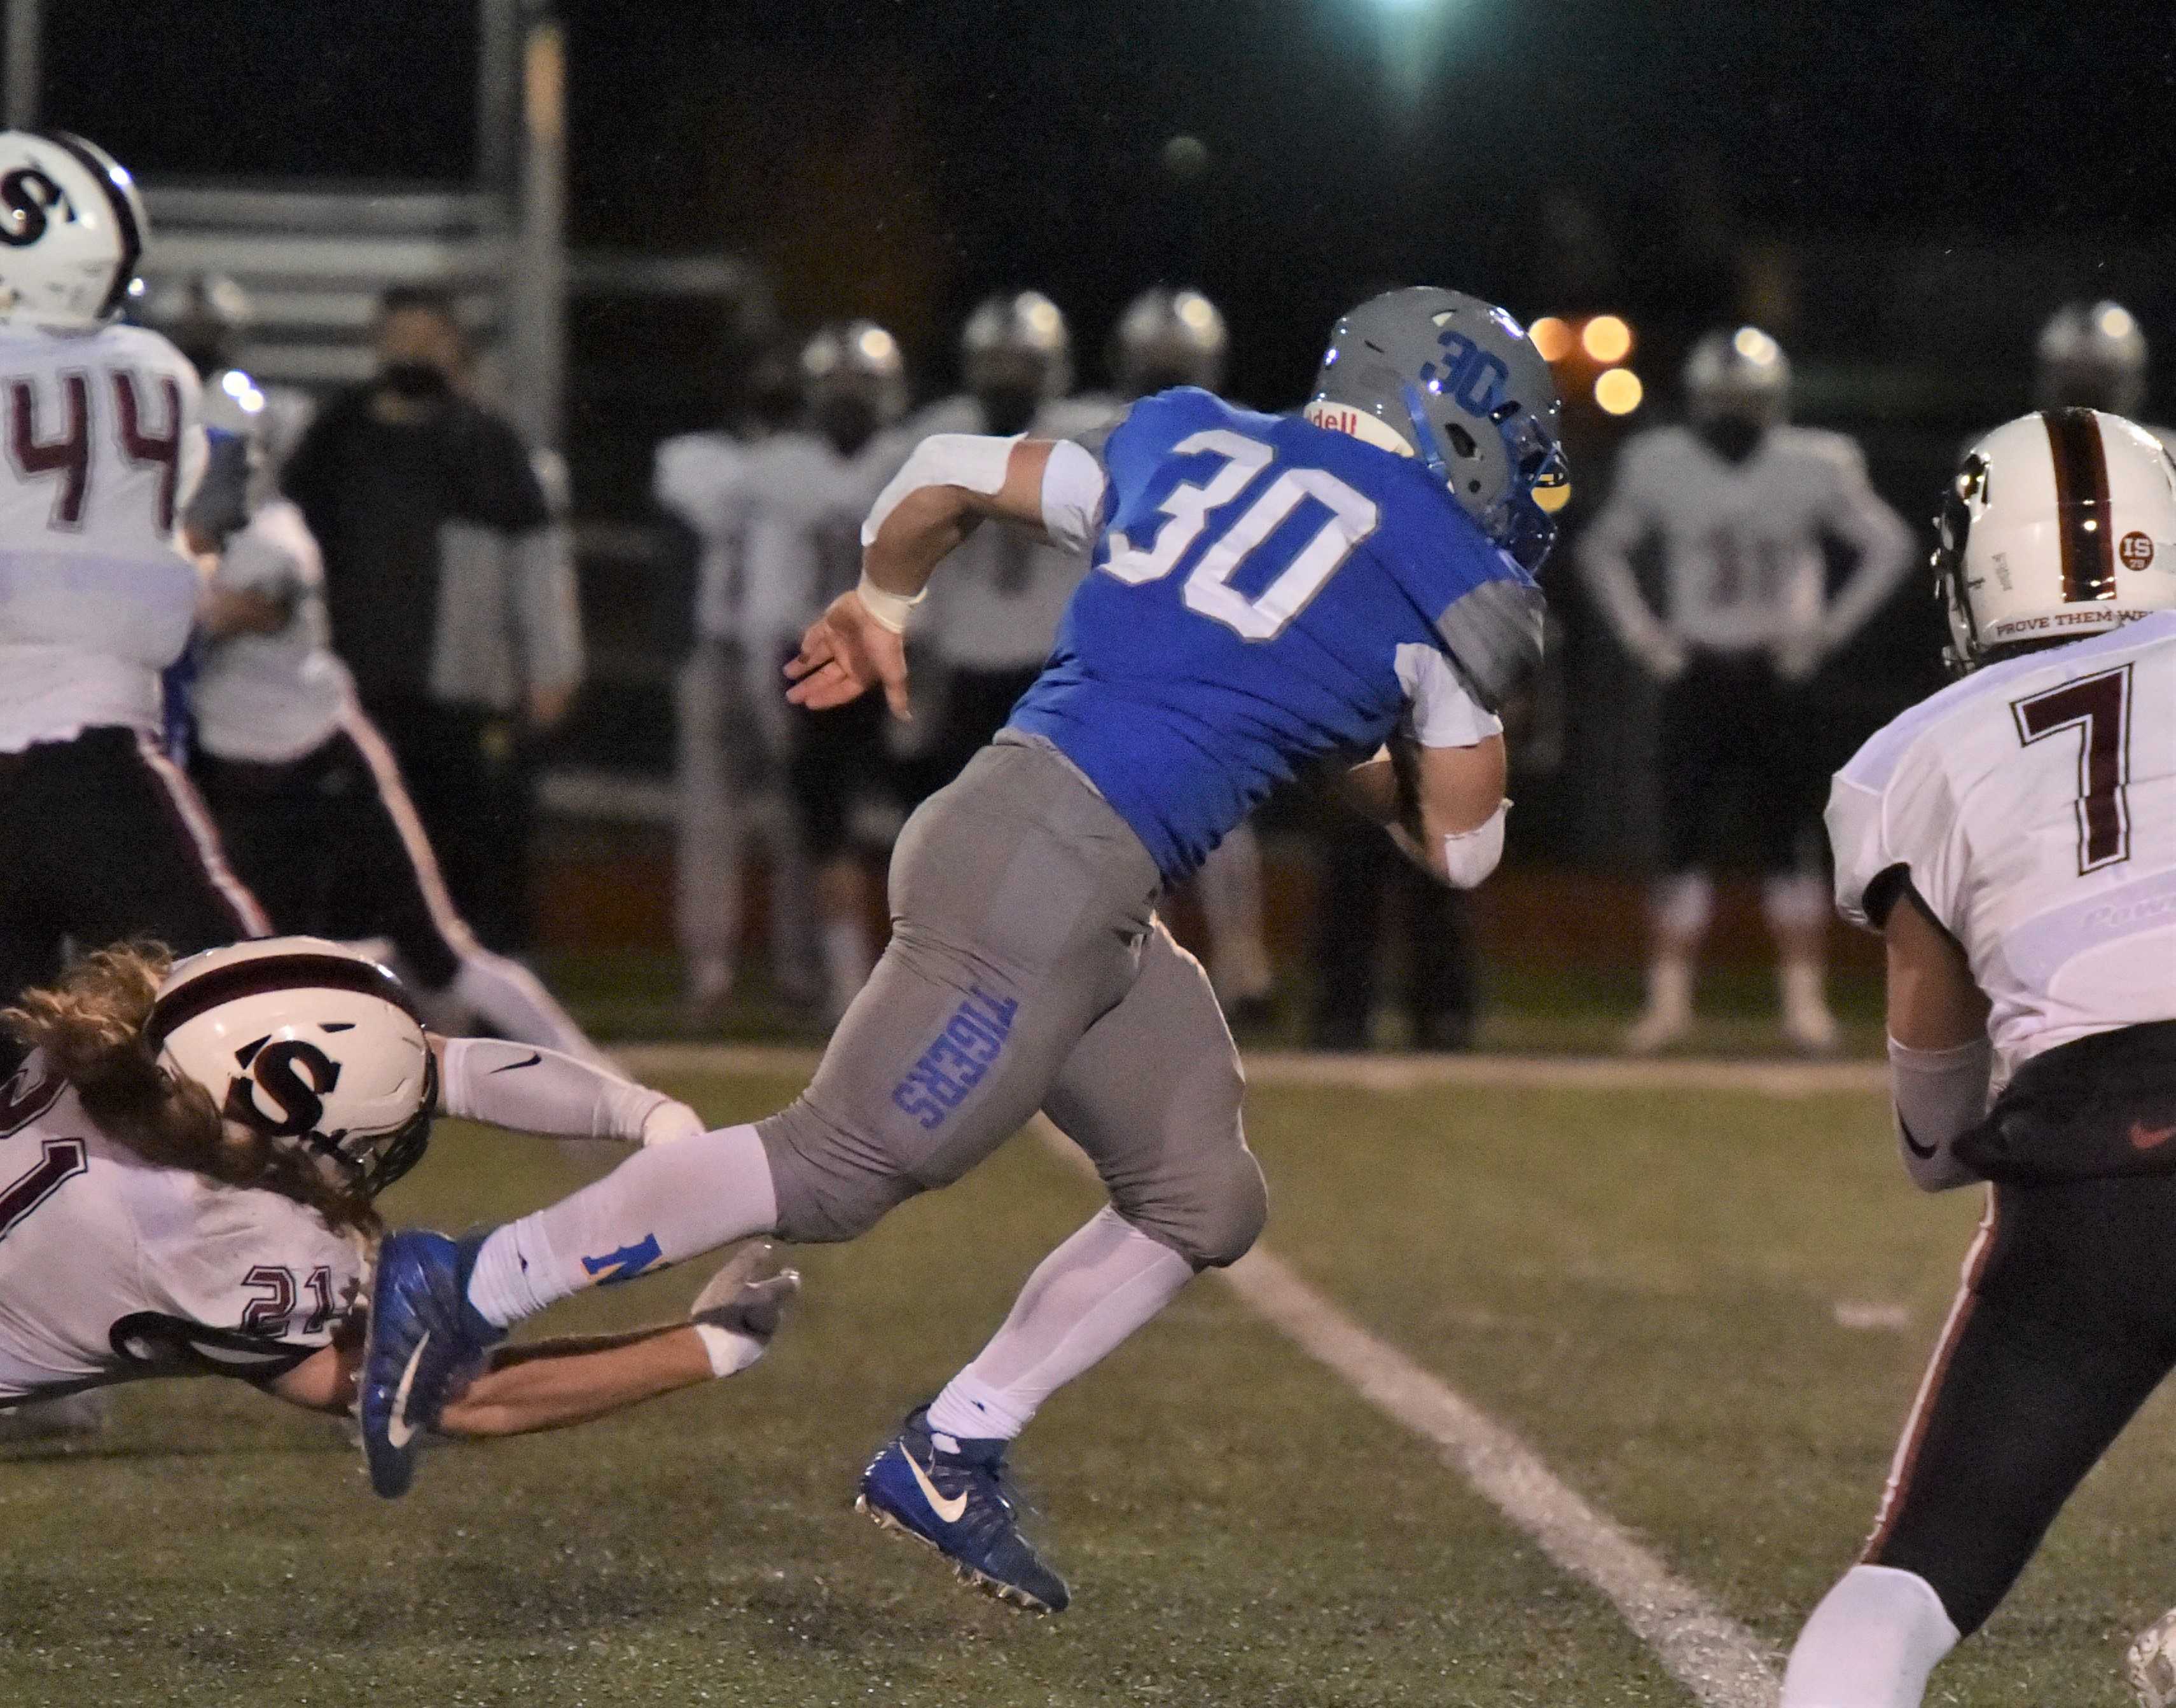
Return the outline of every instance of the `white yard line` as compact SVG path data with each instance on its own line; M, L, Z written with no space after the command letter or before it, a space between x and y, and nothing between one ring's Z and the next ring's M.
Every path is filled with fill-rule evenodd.
M1277 1050L1245 1053L1248 1082L1255 1086L1317 1087L1394 1092L1444 1087L1620 1091L1739 1091L1782 1098L1886 1090L1887 1066L1875 1060L1811 1062L1472 1055L1340 1055ZM812 1049L672 1043L626 1046L613 1053L637 1076L683 1073L808 1075L819 1055Z
M1250 1310L1345 1382L1370 1406L1421 1439L1562 1570L1597 1590L1704 1708L1773 1708L1780 1685L1771 1654L1749 1630L1561 1480L1521 1439L1401 1351L1368 1332L1265 1248L1259 1247L1221 1277ZM1276 1053L1249 1055L1247 1076L1256 1085L1312 1085L1394 1091L1439 1086L1613 1089L1736 1090L1783 1098L1881 1088L1886 1077L1875 1063L1781 1064L1499 1057L1352 1057ZM815 1051L666 1044L619 1050L620 1060L639 1076L703 1072L799 1075L813 1068ZM1041 1116L1035 1131L1069 1164L1086 1171L1087 1159Z

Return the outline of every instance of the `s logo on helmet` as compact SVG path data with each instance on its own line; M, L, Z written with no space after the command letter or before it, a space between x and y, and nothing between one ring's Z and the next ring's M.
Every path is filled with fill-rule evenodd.
M236 1051L237 1062L247 1071L231 1080L221 1114L269 1137L297 1137L318 1130L324 1114L324 1097L336 1089L341 1066L313 1044L293 1040L269 1043L261 1038ZM257 1094L261 1090L277 1112L268 1112Z
M63 220L73 220L76 216L73 206L61 187L36 167L21 167L0 176L0 243L14 248L35 244L46 233L52 211L57 209Z
M1447 358L1447 373L1439 377L1434 362L1423 366L1420 378L1434 390L1450 397L1461 408L1476 415L1488 415L1498 406L1510 380L1508 367L1499 358L1482 350L1463 333L1446 328L1439 333L1439 342Z

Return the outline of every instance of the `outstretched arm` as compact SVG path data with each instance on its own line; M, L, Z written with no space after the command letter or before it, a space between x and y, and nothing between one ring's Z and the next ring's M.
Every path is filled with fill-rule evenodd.
M1078 550L1092 540L1102 501L1102 472L1087 452L1067 442L941 434L923 441L878 500L862 529L863 564L860 587L836 599L804 635L799 654L786 666L791 702L816 709L835 708L881 685L894 715L905 721L910 715L903 634L912 607L921 600L937 564L986 518L1004 521Z
M557 1051L492 1038L443 1038L432 1033L431 1045L438 1060L439 1114L546 1136L603 1139L647 1147L704 1131L704 1123L688 1105Z
M485 1437L532 1433L580 1423L683 1388L737 1374L761 1358L800 1279L792 1269L765 1275L773 1253L760 1243L735 1255L694 1303L688 1321L601 1336L558 1338L497 1349L490 1365L443 1409L438 1428L451 1436ZM340 1413L351 1410L362 1354L361 1319L351 1331L265 1387L277 1397L308 1409Z

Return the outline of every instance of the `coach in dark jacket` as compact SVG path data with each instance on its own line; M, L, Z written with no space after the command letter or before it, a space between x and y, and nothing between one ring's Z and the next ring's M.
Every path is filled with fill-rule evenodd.
M381 299L376 331L377 376L334 399L312 424L280 474L322 548L334 648L351 670L364 710L392 745L459 906L488 942L511 948L522 941L531 740L561 720L582 672L581 643L566 540L530 453L510 424L462 392L468 353L450 296L432 287L395 286Z

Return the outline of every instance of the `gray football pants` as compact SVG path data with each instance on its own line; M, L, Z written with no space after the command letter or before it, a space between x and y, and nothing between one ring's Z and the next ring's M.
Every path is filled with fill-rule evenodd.
M778 1196L780 1234L807 1243L852 1239L911 1196L953 1182L992 1153L1040 1108L1088 1154L1122 1217L1200 1267L1229 1264L1249 1249L1265 1218L1266 1189L1242 1132L1240 1064L1205 975L1154 918L1160 876L1138 838L1071 765L1046 744L1001 737L911 816L895 849L889 884L895 934L874 973L844 1017L808 1090L790 1108L759 1125Z

